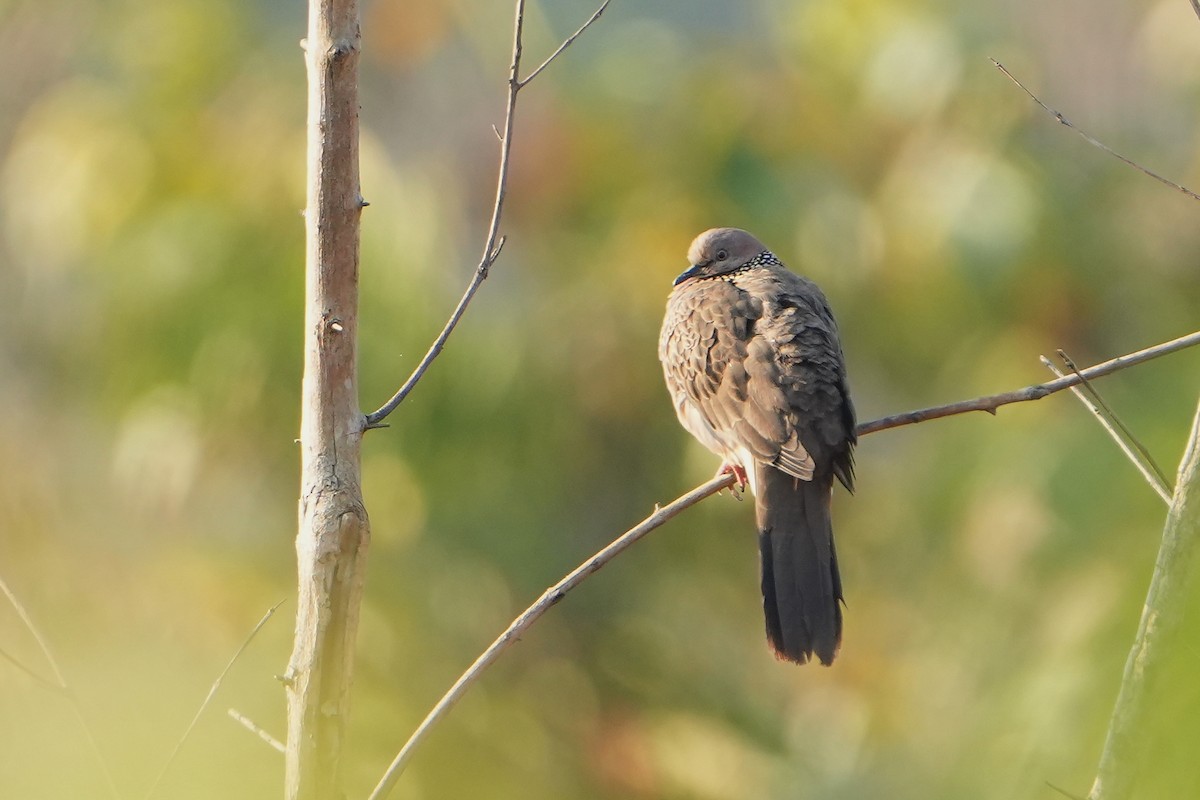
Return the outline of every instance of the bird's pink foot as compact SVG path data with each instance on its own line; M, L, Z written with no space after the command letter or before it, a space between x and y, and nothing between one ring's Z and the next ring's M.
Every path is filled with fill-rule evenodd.
M746 471L741 465L727 462L722 464L715 477L731 474L735 477L735 483L729 487L730 494L740 501L748 483L748 477Z

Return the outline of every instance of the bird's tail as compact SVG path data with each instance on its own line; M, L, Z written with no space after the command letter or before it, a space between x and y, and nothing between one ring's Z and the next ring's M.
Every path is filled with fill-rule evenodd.
M811 481L799 480L771 466L758 463L756 508L761 557L762 589L768 639L779 658L803 664L815 656L825 665L831 664L839 648L842 629L842 592L832 534L830 511L832 476L817 476Z

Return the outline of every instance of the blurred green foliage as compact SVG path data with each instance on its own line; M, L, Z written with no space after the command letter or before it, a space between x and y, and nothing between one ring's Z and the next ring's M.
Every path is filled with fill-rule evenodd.
M1194 330L1200 301L1198 206L1091 148L1042 113L986 61L995 56L1081 128L1187 185L1200 185L1200 25L1182 0L1048 4L888 0L678 0L654 4L620 3L521 97L503 257L443 356L396 415L364 444L365 489L374 535L361 634L347 791L361 797L431 704L517 611L588 554L717 467L675 423L654 356L663 302L693 234L714 224L746 226L826 290L839 317L861 419L1044 381L1037 355L1061 347L1086 364ZM143 795L215 676L265 609L292 591L302 299L304 140L303 4L222 0L7 0L0 14L0 570L44 629L125 797ZM835 516L848 599L846 645L834 668L775 663L763 640L750 505L711 499L640 544L561 603L463 702L416 757L397 798L1053 798L1046 781L1086 794L1153 562L1165 509L1077 404L1063 394L1041 402L867 437L859 448L859 495L837 497ZM365 5L363 70L362 405L382 403L421 355L469 278L490 209L512 10L506 2L431 0ZM281 737L291 603L250 647L160 789L160 798L267 798L280 792L282 759L223 715L232 706ZM0 797L102 797L101 772L64 700L0 661ZM1105 379L1100 388L1163 463L1173 471L1196 397L1198 354L1186 353ZM1199 794L1200 649L1183 645L1159 693L1144 798ZM531 3L526 59L534 64L593 10L588 0ZM14 612L0 607L0 649L47 672Z

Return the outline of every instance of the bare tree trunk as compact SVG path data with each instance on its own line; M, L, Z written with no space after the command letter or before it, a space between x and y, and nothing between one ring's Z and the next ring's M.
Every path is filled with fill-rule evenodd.
M1151 583L1134 643L1129 655L1094 784L1089 794L1089 800L1127 800L1132 797L1139 766L1149 734L1147 724L1155 681L1162 670L1163 663L1175 643L1175 635L1186 608L1186 591L1191 559L1200 538L1200 412L1198 408L1180 468Z
M309 30L305 45L309 86L305 352L301 424L302 478L297 545L299 586L295 641L287 678L289 708L285 796L290 800L333 800L340 797L340 771L369 531L360 485L360 442L366 420L358 407L356 362L359 238L359 220L363 202L359 192L357 75L360 38L358 0L309 0Z

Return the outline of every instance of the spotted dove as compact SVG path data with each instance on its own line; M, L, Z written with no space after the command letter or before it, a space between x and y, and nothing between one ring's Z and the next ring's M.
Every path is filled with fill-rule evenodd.
M698 235L689 248L690 267L677 278L667 304L658 352L677 415L684 428L723 460L721 472L733 472L754 494L761 560L761 583L768 640L779 658L803 664L814 656L830 665L839 649L842 629L842 589L832 535L830 505L834 477L852 492L855 421L836 324L824 295L814 283L792 272L748 231L732 228L716 228Z

